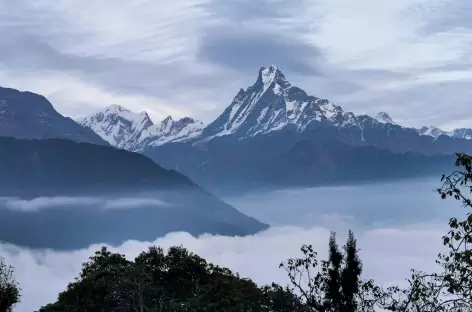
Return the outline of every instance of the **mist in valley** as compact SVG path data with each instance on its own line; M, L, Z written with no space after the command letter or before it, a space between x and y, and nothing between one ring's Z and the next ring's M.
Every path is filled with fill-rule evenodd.
M381 227L397 227L410 226L422 223L446 223L451 216L463 213L460 203L449 200L442 200L436 190L441 186L440 177L436 179L428 178L402 180L380 183L372 183L343 186L290 189L227 198L223 199L244 213L252 216L263 222L276 226L290 225L308 227L315 226L332 227L340 224L344 224L361 229L369 229Z
M447 222L451 215L461 216L466 213L455 200L442 200L433 190L441 185L439 179L424 179L390 183L286 190L227 198L224 200L241 211L271 225L270 229L244 237L236 237L205 234L198 236L176 231L165 235L160 234L161 223L157 220L141 220L130 217L144 207L155 210L176 208L156 201L153 209L149 207L149 199L133 202L127 198L130 209L123 209L125 200L88 198L37 199L23 203L17 199L3 199L3 208L18 215L15 222L24 222L20 218L37 218L42 214L64 211L63 220L55 219L56 226L46 225L42 228L16 227L16 233L31 232L35 235L40 235L41 230L63 237L64 222L77 222L83 236L88 236L90 224L76 218L77 203L86 201L101 213L104 221L108 213L131 212L126 216L129 226L142 227L142 222L155 223L155 235L151 238L130 240L110 248L132 258L152 244L167 248L174 245L181 245L212 262L229 268L262 284L277 282L283 284L288 284L285 272L278 268L279 262L297 255L302 244L313 244L322 259L326 255L329 234L331 230L337 231L340 242L344 240L350 228L358 238L361 258L364 262L365 277L371 277L381 284L402 284L412 268L435 270L435 256L443 249L441 236L448 231ZM79 273L81 264L99 248L101 243L73 250L55 250L51 248L33 249L2 242L0 250L7 262L15 265L17 278L22 288L22 303L18 305L15 311L32 311L47 303L55 300L57 295ZM114 209L102 209L106 203L117 203ZM115 234L119 235L121 229L115 228ZM188 220L192 220L191 216L181 215Z
M28 199L13 197L0 197L0 240L15 245L32 248L49 248L57 250L72 250L87 247L92 244L105 243L118 246L128 240L151 241L170 232L184 231L196 236L205 233L227 235L237 235L252 234L269 226L245 216L232 207L212 196L190 190L177 190L179 191L134 192L103 196L68 196L40 197Z

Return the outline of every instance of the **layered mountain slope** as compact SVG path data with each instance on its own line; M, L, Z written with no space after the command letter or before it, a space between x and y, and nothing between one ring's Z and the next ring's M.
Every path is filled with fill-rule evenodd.
M426 155L418 153L396 153L373 146L356 146L337 139L323 139L322 135L317 136L306 133L300 134L292 130L276 132L266 136L258 136L250 139L233 141L230 137L211 140L204 146L181 143L166 144L156 148L146 150L146 154L165 167L172 168L184 173L202 185L219 194L235 194L249 192L256 192L261 189L277 189L286 187L334 184L343 184L364 181L395 180L395 179L431 176L437 177L453 170L454 155ZM334 136L336 133L330 133L330 128L319 129L328 136Z
M97 144L108 144L93 131L78 124L70 118L63 116L57 112L46 98L40 95L29 92L21 92L14 89L4 88L0 88L0 136L7 137L13 137L27 139L37 139L60 138L68 139L79 142L85 142Z
M337 140L325 141L300 140L287 151L261 165L261 170L264 174L265 178L282 187L348 183L356 181L373 181L420 177L428 177L438 178L442 174L454 170L454 155L446 155L427 156L416 153L397 154L370 146L357 147L345 144Z
M164 169L143 155L109 147L58 139L44 140L23 140L11 138L0 138L0 240L35 247L68 248L84 247L94 243L119 243L130 239L153 240L172 231L185 231L195 235L206 233L229 235L247 235L265 229L266 225L241 213L195 184L178 172ZM119 203L117 207L108 208L110 200ZM152 204L157 201L166 205ZM87 234L82 230L87 226Z
M146 112L135 113L119 105L112 105L92 115L77 121L83 126L89 128L97 133L103 139L116 147L133 151L138 151L147 146L158 146L170 142L180 141L190 139L199 135L204 127L203 123L187 117L180 119L176 121L170 116L155 125Z

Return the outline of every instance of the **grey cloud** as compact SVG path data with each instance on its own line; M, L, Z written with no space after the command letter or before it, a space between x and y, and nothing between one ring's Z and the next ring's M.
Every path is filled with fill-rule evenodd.
M213 14L226 17L228 19L235 22L239 22L247 20L267 18L273 18L282 17L286 15L283 11L277 10L277 6L272 1L264 0L255 1L251 0L214 0L209 3L208 8Z
M276 64L288 72L306 75L322 75L322 73L317 67L312 65L315 58L322 59L322 55L321 51L307 44L293 38L285 37L281 35L254 31L250 32L246 32L235 29L225 27L218 29L212 29L203 37L198 54L200 60L208 61L246 73L253 73L257 71L260 66L267 65Z
M463 28L472 29L472 22L471 18L472 12L472 3L468 0L454 0L453 4L447 1L439 1L435 3L428 3L429 8L426 8L428 15L428 21L425 26L420 29L425 33L432 34L452 30L465 29Z
M322 76L304 76L302 75L294 76L294 79L289 79L294 84L300 87L310 94L323 98L327 98L333 101L339 101L341 107L346 99L350 99L351 95L361 92L370 87L384 83L388 83L410 78L412 74L400 72L395 72L387 70L369 69L364 69L348 70L324 65L320 67L324 75ZM355 108L353 112L359 112Z
M138 61L125 58L97 57L86 55L68 54L58 48L75 43L87 45L93 33L93 26L68 24L66 31L58 31L63 20L62 11L53 9L45 12L43 6L31 7L25 2L17 8L9 4L3 4L2 19L0 23L0 65L19 76L36 77L39 81L43 75L67 74L93 85L114 95L129 96L143 95L158 100L163 99L192 111L194 116L209 122L226 107L240 87L246 87L254 82L259 67L263 65L278 64L291 82L301 87L311 94L333 100L348 110L362 112L381 109L405 119L409 118L419 126L420 122L443 123L454 116L455 112L435 113L442 108L438 96L456 101L457 114L464 114L468 100L463 94L469 95L468 87L461 83L452 83L446 87L442 84L432 84L428 87L412 85L409 91L385 91L383 95L379 95L377 89L382 90L382 84L405 80L418 73L413 69L403 72L394 72L372 68L352 70L348 64L338 65L327 62L325 52L313 42L308 43L300 40L300 34L306 34L308 30L303 24L290 23L290 19L306 9L306 2L301 0L288 1L270 0L251 1L247 0L215 0L200 4L208 13L208 23L201 25L204 32L199 39L195 68L201 66L210 70L196 70L190 62L157 63L149 61ZM420 36L438 33L461 27L467 29L472 25L469 18L472 7L467 0L460 0L451 5L436 4L407 13L414 14L428 12L425 22L425 27L420 30ZM470 69L470 61L466 55L448 63L425 71L431 72ZM67 97L67 92L57 92L54 101L79 108L66 110L74 113L86 108L88 103L76 104L75 99ZM284 29L278 27L259 29L253 25L265 23L285 23L288 27ZM322 23L311 23L308 31L317 31ZM136 34L136 44L146 45L141 35ZM447 94L440 90L450 90L457 93ZM203 107L195 107L195 98ZM133 42L121 43L133 47ZM91 111L97 104L88 106ZM104 106L112 103L97 103ZM65 4L60 9L68 9Z
M472 94L469 81L453 81L451 82L413 84L402 89L386 90L380 87L379 90L371 90L358 97L351 96L343 98L343 102L346 109L374 113L385 110L395 119L399 122L403 122L410 126L448 126L448 121L459 121L464 119L464 112L469 111ZM472 127L472 119L470 119L468 127Z
M102 58L87 56L81 56L63 53L55 49L47 43L39 39L22 34L10 34L0 44L0 52L1 62L8 68L21 73L36 72L40 74L55 71L59 73L63 72L77 76L83 80L94 83L104 89L117 94L136 94L154 97L170 98L175 93L179 86L183 86L187 88L196 88L215 84L221 81L222 74L202 73L196 74L181 64L174 63L166 64L160 64L117 58Z

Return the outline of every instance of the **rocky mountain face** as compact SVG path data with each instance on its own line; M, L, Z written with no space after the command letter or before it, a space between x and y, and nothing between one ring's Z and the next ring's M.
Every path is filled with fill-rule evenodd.
M3 88L0 87L0 136L7 137L13 137L27 139L37 139L60 138L68 139L79 142L87 142L97 144L108 144L98 136L95 132L88 128L83 127L71 119L63 116L57 112L46 98L40 95L29 92L21 92L15 89Z
M170 116L155 125L146 112L135 113L119 105L112 105L92 115L77 121L79 124L92 130L98 134L103 139L116 147L133 151L139 151L146 147L155 147L170 142L184 141L199 135L204 127L203 123L187 117L175 121Z

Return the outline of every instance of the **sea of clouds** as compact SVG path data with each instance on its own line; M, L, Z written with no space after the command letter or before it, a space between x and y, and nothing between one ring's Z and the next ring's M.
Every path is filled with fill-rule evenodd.
M319 253L320 258L325 258L330 231L336 231L340 245L344 242L349 229L354 230L364 265L364 275L384 285L404 284L411 268L432 271L436 269L435 258L443 248L441 238L447 231L447 220L453 214L465 213L454 200L442 201L432 190L439 185L434 181L414 181L407 183L399 183L280 191L267 194L254 194L225 200L244 212L272 225L269 230L247 237L227 237L208 235L194 237L185 232L171 233L154 241L127 241L110 249L124 254L131 259L151 245L157 245L166 249L175 245L181 245L214 263L225 266L261 284L267 284L274 281L284 285L288 283L285 272L278 267L281 261L299 255L301 244L312 244ZM71 251L37 250L0 243L0 253L8 263L13 264L22 290L22 302L15 308L16 312L30 312L56 299L57 295L80 272L81 266L101 245L93 245L83 249ZM63 205L72 199L50 200L47 206L43 199L38 201L35 209L44 209L57 201ZM14 199L13 206L19 209L30 207L31 201L24 207L19 200Z
M182 245L210 261L227 267L262 284L267 284L273 281L283 284L289 283L283 270L278 268L280 262L290 257L299 255L299 249L303 243L312 243L322 259L326 257L328 237L330 233L329 229L320 227L307 228L306 227L275 227L252 236L242 237L228 237L204 235L198 238L182 232L169 234L152 242L128 241L117 247L110 247L110 249L124 254L131 259L151 245L156 245L166 248L175 245ZM412 268L435 270L434 258L442 248L440 237L444 232L441 225L427 224L408 228L382 228L356 232L359 243L361 257L364 262L365 277L374 277L381 284L402 284ZM0 252L8 263L14 264L17 278L22 290L22 302L15 308L16 312L30 312L56 299L58 293L79 274L81 266L100 246L94 245L88 248L69 252L60 252L52 250L33 250L0 243ZM344 239L346 233L339 233L339 240Z

